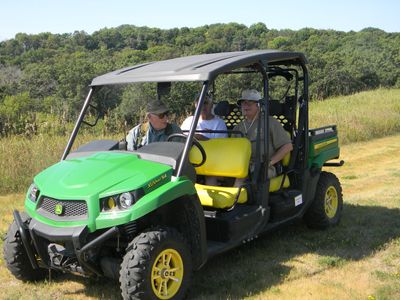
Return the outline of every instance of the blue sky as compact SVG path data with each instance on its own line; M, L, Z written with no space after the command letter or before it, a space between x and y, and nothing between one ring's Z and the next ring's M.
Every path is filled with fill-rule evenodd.
M195 27L209 24L235 22L249 26L258 22L264 22L269 29L282 29L286 28L296 30L306 27L321 29L331 29L343 31L358 31L366 27L375 27L390 32L400 32L400 0L394 0L255 0L225 1L212 0L192 1L172 0L156 1L142 0L138 1L130 0L2 0L0 18L0 40L13 38L19 32L34 34L42 32L63 33L71 33L77 30L83 30L89 33L107 27L116 27L123 24L163 28L186 27Z

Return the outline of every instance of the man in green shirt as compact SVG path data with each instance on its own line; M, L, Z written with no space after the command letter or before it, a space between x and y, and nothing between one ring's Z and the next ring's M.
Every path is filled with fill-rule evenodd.
M252 151L250 165L250 169L253 170L254 166L256 149L257 127L260 110L259 105L259 100L262 98L260 93L256 90L245 90L242 92L242 96L237 103L241 108L242 114L245 118L244 120L235 126L233 130L239 131L250 140L252 147ZM286 154L293 150L293 146L290 138L287 132L283 128L279 121L278 121L273 117L269 116L269 129L270 131L268 145L269 149L269 160L268 177L271 178L277 175L274 165L283 159ZM263 138L265 134L261 131L260 133L261 139L261 154L265 153ZM264 128L263 120L261 120L261 130Z
M156 100L148 103L147 108L147 116L148 122L143 123L136 126L130 130L126 138L128 150L135 150L145 145L155 142L159 142L166 141L169 135L176 133L182 133L182 132L178 125L169 123L167 117L169 110L162 102Z

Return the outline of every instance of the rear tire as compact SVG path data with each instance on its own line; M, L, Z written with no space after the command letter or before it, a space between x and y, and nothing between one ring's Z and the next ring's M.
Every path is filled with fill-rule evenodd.
M24 247L16 224L14 220L9 228L5 238L3 248L3 253L6 264L7 267L10 271L17 279L30 282L35 281L40 281L45 279L48 273L46 269L33 269L26 252ZM21 214L21 217L24 222L27 220L27 216L25 214Z
M138 236L129 244L121 265L120 276L121 291L123 299L184 299L190 284L192 269L192 264L189 247L179 232L174 229L161 227L153 229L142 233Z
M342 214L343 202L342 189L339 180L333 173L327 172L321 172L317 186L314 200L303 218L309 228L324 229L338 224Z

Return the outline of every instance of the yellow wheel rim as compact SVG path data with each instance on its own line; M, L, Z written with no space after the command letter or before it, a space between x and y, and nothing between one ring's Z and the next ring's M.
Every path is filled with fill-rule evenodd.
M156 296L160 299L170 299L176 295L182 283L184 272L184 268L182 259L180 255L176 250L172 249L165 249L158 255L153 265L151 272L151 282L153 291Z
M326 215L331 219L334 218L337 212L338 208L338 196L336 188L334 186L330 186L327 190L325 195L325 199L324 206Z

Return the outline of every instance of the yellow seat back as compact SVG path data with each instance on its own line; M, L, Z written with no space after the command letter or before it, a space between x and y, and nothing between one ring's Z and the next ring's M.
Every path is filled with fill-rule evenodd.
M280 175L279 176L272 178L271 178L269 190L270 192L274 192L278 191L281 187L284 188L286 188L290 186L290 182L288 176ZM282 165L286 167L289 165L291 154L291 152L290 152L286 154L282 160ZM284 180L283 185L282 185L282 181Z
M289 165L291 154L291 152L287 153L283 158L282 161L282 165L286 167Z
M206 160L204 164L196 168L196 173L199 175L214 176L219 176L241 178L247 177L251 152L251 142L246 138L216 138L205 141L200 141L200 143L203 147L206 153ZM193 146L189 154L189 160L193 163L199 163L201 160L201 154L197 147Z
M271 192L275 192L279 190L280 190L281 186L282 185L282 188L286 188L290 186L290 182L288 176L280 175L279 176L272 178L271 178L269 190ZM283 186L282 183L283 179L285 180L283 184Z

